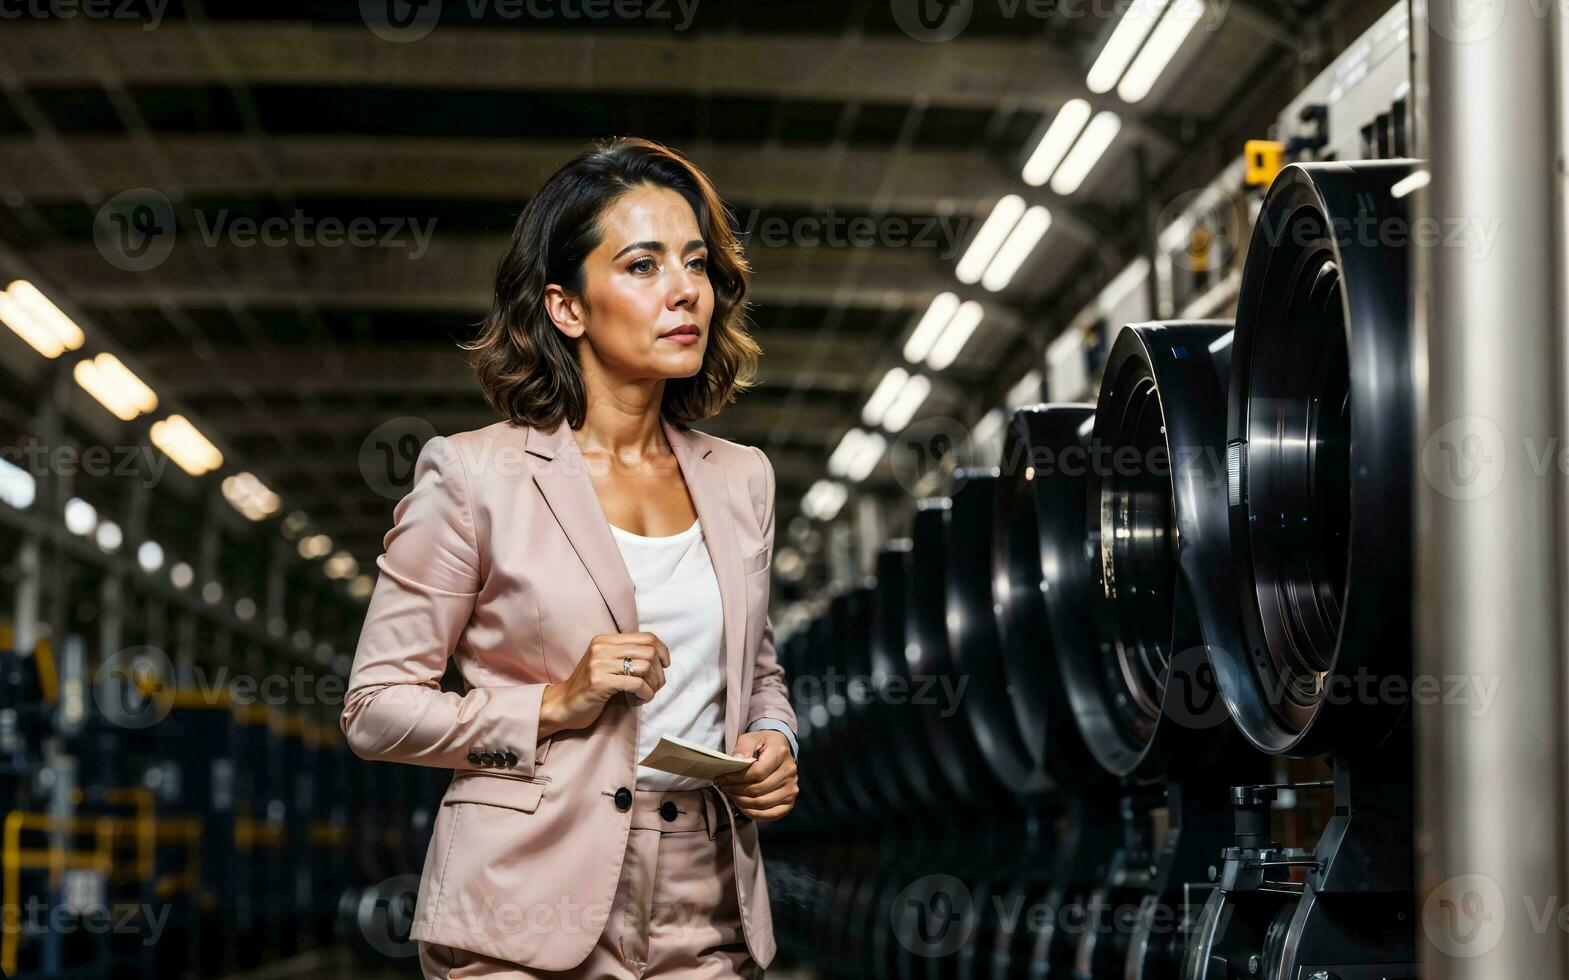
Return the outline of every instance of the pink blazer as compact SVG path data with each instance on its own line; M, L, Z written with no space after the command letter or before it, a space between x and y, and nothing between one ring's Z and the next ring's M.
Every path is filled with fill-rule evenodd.
M634 590L576 442L565 421L553 433L503 422L427 442L417 459L412 490L396 505L349 681L340 725L359 757L454 769L436 820L417 898L412 938L471 950L543 970L568 970L588 956L604 925L617 889L631 815L615 804L616 791L635 784L638 713L622 696L611 699L596 724L538 740L539 709L545 684L564 681L595 634L638 630ZM665 423L664 427L696 508L722 596L726 679L725 748L731 752L740 733L764 716L796 726L768 615L775 487L773 468L761 450ZM753 959L766 968L776 951L756 823L742 819L731 836L745 934ZM467 688L464 695L438 690L448 657L454 658Z

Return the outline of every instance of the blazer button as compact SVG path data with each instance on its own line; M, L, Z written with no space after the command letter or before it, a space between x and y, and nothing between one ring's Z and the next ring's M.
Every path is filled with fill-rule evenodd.
M509 767L515 767L518 761L518 757L515 752L509 751L505 755L505 765Z
M661 806L659 810L661 817L667 822L672 822L677 818L678 812L676 805L670 801L666 801Z
M475 765L477 766L481 764L481 756L475 752L469 752L467 755L467 760L471 765Z
M633 796L631 790L624 786L617 789L614 796L615 802L619 810L624 811L629 810L632 804Z
M487 766L494 766L496 762L496 755L486 752L481 754L483 764Z

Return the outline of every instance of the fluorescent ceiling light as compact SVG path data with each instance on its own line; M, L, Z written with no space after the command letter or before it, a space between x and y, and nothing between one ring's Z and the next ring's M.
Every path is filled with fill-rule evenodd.
M861 442L867 435L865 431L858 428L852 428L844 434L840 442L828 460L827 467L834 476L843 476L848 472L848 468Z
M115 553L123 543L123 531L116 522L106 520L98 524L94 532L94 539L100 549L107 553Z
M820 519L826 522L836 517L846 500L848 493L841 483L832 485L838 488L837 492L830 494L825 494L823 501L819 506Z
M1135 103L1146 97L1156 81L1204 14L1206 5L1200 0L1179 0L1176 6L1169 9L1117 87L1117 95L1128 103Z
M856 446L854 455L850 461L845 475L853 482L859 482L867 477L881 459L886 449L886 439L879 433L866 433Z
M331 556L324 564L324 574L329 578L337 580L351 578L358 574L358 567L357 562L348 552L340 550Z
M257 477L247 471L227 476L221 483L222 492L230 504L250 521L260 521L276 513L280 504L278 496L261 482Z
M1041 186L1048 181L1091 116L1091 106L1083 99L1072 99L1065 103L1060 109L1023 168L1022 179L1031 186Z
M905 428L928 396L931 389L931 381L926 375L919 374L909 377L883 417L883 425L890 431L897 432Z
M1098 113L1086 127L1083 133L1051 180L1051 189L1057 194L1067 196L1077 190L1120 130L1120 118L1110 110Z
M150 574L162 567L165 557L162 547L156 541L146 540L139 544L136 555L136 559L139 566L143 571Z
M122 421L128 421L156 409L158 402L155 393L132 372L114 354L100 353L95 358L81 360L73 367L73 376L77 383L104 407Z
M93 360L104 379L115 386L126 400L141 414L149 413L156 409L158 402L156 394L115 355L108 353L100 353Z
M1167 7L1167 0L1135 0L1126 11L1093 64L1086 78L1086 86L1094 93L1099 94L1109 91L1115 86L1142 43Z
M924 359L934 343L949 323L960 306L959 298L953 292L942 292L934 298L904 347L903 352L906 361L917 363Z
M1025 209L1025 203L1019 195L1009 194L999 199L957 266L956 275L960 282L970 284L977 282L998 248Z
M847 500L848 492L844 484L826 479L818 479L811 487L803 498L802 510L814 519L825 522L833 519Z
M1043 206L1038 205L1030 208L1018 222L987 268L981 281L984 288L994 292L1001 290L1010 283L1014 275L1038 243L1051 223L1050 212Z
M801 498L800 508L808 517L817 518L821 488L827 481L818 479Z
M47 358L55 358L65 351L65 345L42 324L38 322L20 306L8 292L0 292L0 322L4 322L13 332L43 356Z
M14 280L0 297L0 320L44 357L55 358L65 351L78 349L85 340L82 330L27 280Z
M64 505L63 516L64 524L69 532L75 535L84 537L89 535L97 525L97 511L91 504L80 498L73 497Z
M31 506L36 496L37 480L30 472L4 459L0 459L0 500L17 510L24 510Z
M171 459L191 476L198 476L222 466L223 456L183 415L175 414L153 424L149 434L151 441Z
M329 536L318 533L302 538L297 547L298 555L307 560L312 560L323 557L332 551L332 542Z
M862 411L862 422L869 426L877 426L882 420L885 412L908 380L910 374L900 367L893 367L887 371L867 401Z
M962 304L945 331L929 353L926 359L927 365L934 370L942 370L952 364L982 319L984 311L979 301L970 300Z

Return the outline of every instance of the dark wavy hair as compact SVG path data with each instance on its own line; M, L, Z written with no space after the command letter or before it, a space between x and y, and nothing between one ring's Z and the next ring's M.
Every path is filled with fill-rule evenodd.
M703 365L693 377L666 380L660 414L681 428L713 415L754 383L760 348L749 332L745 297L751 272L732 226L732 216L705 174L681 153L646 139L625 137L597 141L554 173L526 205L515 224L510 249L498 265L493 306L473 343L464 344L488 404L514 423L552 430L564 416L572 428L580 428L586 416L586 391L575 348L582 340L567 337L555 327L544 306L545 287L552 283L581 298L585 287L583 261L602 242L601 216L625 193L646 185L671 188L690 203L709 253L707 270L716 298Z

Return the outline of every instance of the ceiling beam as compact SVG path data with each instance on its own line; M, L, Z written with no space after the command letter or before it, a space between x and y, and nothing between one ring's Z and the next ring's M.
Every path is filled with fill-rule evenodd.
M916 42L901 34L764 34L538 30L443 25L414 44L389 43L359 23L209 21L201 25L169 19L150 31L138 22L79 21L75 32L42 22L15 21L0 36L0 58L23 86L73 86L100 82L107 63L125 86L222 85L335 86L703 94L819 101L905 102L919 100L934 106L991 110L1000 104L1052 111L1066 99L1087 95L1077 52L1044 32L1024 30L1011 37L964 36L939 44ZM102 60L82 42L88 32L107 54Z
M482 315L491 305L494 269L509 247L507 236L434 235L423 245L407 223L397 232L400 244L383 247L298 247L236 244L231 236L209 247L182 235L165 261L146 272L126 272L110 264L90 241L43 245L29 250L29 260L50 281L95 307L145 307L161 301L184 307L222 308L304 302L321 309L405 309ZM748 297L763 305L867 306L919 312L953 279L932 248L789 246L749 248L754 275ZM207 269L223 269L225 281L214 283Z
M730 201L741 228L763 230L759 222L773 211L805 211L826 226L838 212L907 217L903 231L885 221L879 236L930 239L951 257L999 196L1017 191L1095 234L1114 235L1120 225L1102 208L1021 184L1018 174L981 149L914 148L892 155L882 148L790 144L763 146L702 142L683 145ZM337 197L497 202L497 210L519 210L550 175L584 147L582 141L360 136L275 135L264 142L254 137L168 134L158 139L162 158L191 198L266 196L277 188L297 197ZM63 136L58 142L81 163L81 175L67 175L53 165L54 155L34 139L0 139L0 171L7 174L7 192L36 205L78 200L82 175L107 192L160 186L160 173L129 139L116 136Z

